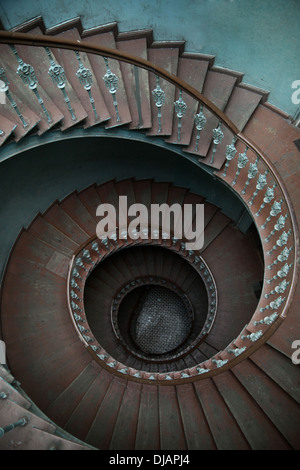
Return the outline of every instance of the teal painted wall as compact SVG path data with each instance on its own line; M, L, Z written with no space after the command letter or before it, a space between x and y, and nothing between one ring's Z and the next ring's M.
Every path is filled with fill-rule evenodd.
M237 70L245 74L243 81L271 92L269 99L271 103L290 114L294 115L299 105L293 103L291 98L294 91L291 86L294 80L300 80L299 46L300 42L300 0L123 0L50 0L0 0L0 16L5 28L8 29L38 15L42 15L47 27L80 15L84 27L87 28L117 20L120 31L149 28L153 28L155 40L186 40L186 50L190 52L199 52L216 55L216 65Z

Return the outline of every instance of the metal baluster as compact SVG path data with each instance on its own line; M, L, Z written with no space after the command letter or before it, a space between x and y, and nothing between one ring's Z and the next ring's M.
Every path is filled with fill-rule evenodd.
M83 281L83 279L80 275L77 269L75 267L72 272L72 275L77 278L78 278Z
M267 224L271 219L273 217L277 215L281 212L281 207L283 200L282 198L281 201L275 201L271 209L269 217L267 218L265 222L261 227L263 229L265 229Z
M254 325L263 324L270 325L275 321L278 316L277 312L273 312L270 316L267 316L263 319L258 321L254 321Z
M38 82L34 69L30 64L25 63L20 57L14 45L10 45L11 49L15 55L19 64L16 72L20 77L22 79L23 83L28 85L29 89L33 91L39 103L43 110L48 122L51 123L52 119L49 113L44 104L44 102L39 93L37 88Z
M77 310L81 311L80 312L84 311L73 301L71 301L71 305L72 309Z
M266 253L269 255L270 255L279 247L281 247L288 243L287 242L290 234L291 234L292 230L291 229L287 232L285 232L285 231L281 234L279 238L276 242L276 245L273 246L271 250Z
M227 173L227 170L230 163L234 158L237 151L237 150L235 147L235 145L237 138L234 136L231 144L226 146L226 161L224 170L223 177L226 177Z
M0 427L0 438L5 434L10 431L16 428L16 427L23 426L27 425L29 421L29 418L26 416L19 420L6 426L2 427Z
M79 323L77 326L80 332L82 333L86 332L87 333L91 330L87 329L81 325Z
M206 123L206 119L203 113L203 106L201 103L200 108L200 112L194 116L194 120L197 132L196 141L195 151L197 152L199 147L200 134L201 132L204 128Z
M92 259L90 253L88 249L84 249L82 254L84 258L88 259L90 263L91 262L92 264L96 264L95 263Z
M278 222L274 225L274 229L271 232L267 238L265 238L265 242L269 242L270 238L278 231L285 227L285 221L288 216L288 214L287 214L284 216L281 215L277 221Z
M114 105L117 117L117 122L121 121L119 114L118 105L116 98L116 93L118 89L118 78L116 74L112 73L109 66L108 59L109 58L103 57L105 64L106 68L106 72L104 76L103 77L106 87L111 95L112 95Z
M268 175L269 170L267 170L266 169L265 174L259 174L257 183L256 185L256 189L249 203L250 206L253 205L254 200L260 190L264 188L267 183L266 179L267 173Z
M84 265L81 258L77 258L75 264L80 267L86 271L87 271L87 270Z
M269 298L271 294L272 295L276 293L283 293L286 289L290 283L289 281L285 281L287 280L285 279L269 293L265 294L265 298Z
M82 299L72 290L71 289L70 294L72 298L72 299L76 299L77 301L82 302Z
M248 173L248 177L244 187L242 191L242 194L245 194L246 192L246 191L248 184L249 186L250 180L254 178L258 172L258 171L257 165L259 160L258 156L255 162L256 163L250 163Z
M200 375L206 373L210 371L210 369L207 369L200 367L195 368L197 369L198 375Z
M79 291L83 291L82 290L78 285L74 279L71 279L71 286L74 288L78 289Z
M279 308L284 301L285 301L285 296L283 299L280 295L277 299L271 302L266 306L262 308L260 308L260 312L264 312L265 310L270 309L270 308L274 310Z
M4 87L1 87L1 91L5 92L6 95L12 107L15 111L20 119L24 128L26 128L28 125L21 113L16 103L12 97L9 90L9 85L10 83L6 75L5 71L1 66L0 71L0 80L4 83Z
M240 153L238 158L238 162L237 166L238 168L235 177L234 181L232 183L233 187L236 183L236 182L242 168L243 169L245 167L249 160L248 161L247 152L248 148L246 145L244 153Z
M270 270L275 265L279 263L277 262L282 262L287 260L292 249L293 248L289 248L285 247L282 252L278 256L276 260L275 259L271 265L268 265L268 269Z
M64 97L64 101L66 102L68 109L71 115L72 120L75 121L76 117L70 103L70 100L67 94L65 89L66 85L66 78L64 70L64 68L60 65L55 62L52 56L50 49L47 47L45 47L46 52L49 58L51 64L49 69L48 72L54 84L58 85L57 86L61 91Z
M228 352L234 354L235 358L236 357L243 353L246 349L246 347L241 347L243 348L228 349Z
M85 319L84 319L79 315L74 312L73 313L74 318L77 322L80 321L82 322L85 323Z
M96 122L99 118L96 109L93 97L91 92L91 88L93 84L92 74L89 68L85 67L84 66L81 60L80 56L79 51L75 51L76 57L78 61L79 65L79 69L77 70L76 75L78 78L81 84L84 85L84 89L88 92L90 102L94 113L95 120Z
M224 137L224 134L221 128L221 122L219 122L217 128L213 129L213 142L214 146L213 147L212 156L210 162L210 164L213 164L216 151L217 147L217 145L219 145Z
M160 133L162 128L161 127L161 119L162 115L161 113L161 109L165 102L165 93L161 88L159 82L159 76L156 76L156 86L152 93L156 106L158 110L158 118L159 124L158 133Z
M290 265L287 262L277 273L277 274L272 277L272 278L267 281L268 284L271 284L273 280L275 280L279 278L283 278L287 276L289 271L293 264L292 262Z
M97 252L100 259L102 256L100 250L99 252L99 247L97 242L93 242L93 244L91 246L92 250Z
M253 342L257 341L263 334L262 330L257 331L259 332L252 333L248 335L243 335L242 334L241 339L245 340L243 339L248 339Z
M95 339L87 335L83 335L82 333L82 337L86 340L85 341L89 343L89 342L93 342L94 340Z
M217 365L217 368L219 368L226 364L228 361L228 359L222 360L211 359L213 360L211 361Z
M182 96L182 90L179 90L179 99L175 102L174 103L175 107L175 111L177 115L178 121L178 135L177 140L180 141L181 139L181 125L182 117L184 117L186 113L187 107L186 103L183 101Z
M254 214L258 217L261 211L265 206L265 204L270 203L274 198L274 190L276 186L276 184L274 184L272 188L268 187L264 197L263 202L260 207L256 214Z

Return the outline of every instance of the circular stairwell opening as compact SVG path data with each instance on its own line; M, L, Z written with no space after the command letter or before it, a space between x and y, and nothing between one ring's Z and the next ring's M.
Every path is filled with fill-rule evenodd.
M195 268L182 257L166 248L151 245L127 247L110 255L94 268L86 281L84 291L84 308L91 333L102 347L117 360L121 359L128 366L138 358L145 363L163 363L167 361L175 361L186 354L203 340L205 326L210 315L208 287Z
M133 343L138 350L144 355L158 355L171 353L183 345L189 336L193 325L193 315L192 308L184 298L175 291L176 285L173 289L159 285L154 285L150 284L138 287L127 294L119 306L118 315L118 324L120 333L125 342Z

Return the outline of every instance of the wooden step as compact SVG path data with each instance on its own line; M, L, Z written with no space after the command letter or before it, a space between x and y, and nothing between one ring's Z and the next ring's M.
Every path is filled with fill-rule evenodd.
M213 380L216 385L218 390L250 446L251 450L273 450L275 449L290 450L291 448L282 435L275 427L261 408L235 377L231 371L215 376Z
M105 370L98 367L99 371L94 380L83 396L81 401L77 405L65 425L65 429L70 433L79 439L85 441L89 431L97 414L97 412L106 393L110 383L112 380L112 375Z
M175 87L169 82L159 78L159 86L163 91L165 95L165 101L161 108L161 129L159 125L158 110L153 97L153 92L157 85L156 77L153 73L149 73L149 83L151 95L152 127L146 134L150 136L168 136L172 135L173 127L173 118L175 95ZM174 47L161 47L165 44L161 43L155 44L154 42L148 49L148 57L149 61L163 68L172 74L176 75L177 71L179 54L179 49L174 43Z
M159 388L159 408L160 430L160 440L161 450L186 450L188 446L185 434L184 424L180 412L180 408L176 388L175 386L163 386Z
M186 384L181 386L176 386L177 395L182 419L185 432L185 438L187 442L187 448L190 450L215 450L216 446L205 414L200 404L197 394L197 386L195 387L191 384Z
M141 396L142 384L128 381L120 406L112 437L109 448L116 451L125 450L134 450L135 446L136 430L139 416L140 398Z
M207 421L207 425L212 436L212 438L218 450L247 450L250 448L248 443L226 403L219 392L213 380L211 379L205 379L207 380L198 381L194 383L195 390Z
M100 370L98 365L93 361L86 365L74 379L67 385L65 381L65 388L47 408L46 412L56 424L63 428L78 406L98 375ZM72 400L70 400L70 396L72 396Z
M224 111L227 117L235 124L239 131L243 131L244 128L255 110L261 101L265 99L264 95L257 90L251 89L242 84L238 84L234 88ZM224 137L218 146L214 157L215 165L220 169L225 161L226 146L232 143L233 134L225 127L223 128ZM208 159L212 158L212 145L208 154Z
M87 233L90 237L96 234L96 224L94 218L91 216L82 203L76 192L74 192L61 201L60 205L63 209L85 233Z
M110 119L105 128L110 128L125 124L129 124L132 120L126 94L126 90L119 61L108 58L107 67L103 57L95 54L88 54L89 59L98 82L99 87L106 104L109 113ZM85 30L81 37L86 41L93 44L110 48L115 49L116 45L114 29L114 23L112 29L106 28L93 28L89 30ZM116 75L118 80L117 85L117 90L115 95L115 99L117 103L117 110L114 104L113 97L106 87L105 82L103 78L108 71Z
M88 56L84 53L80 52L77 58L75 52L64 49L56 49L54 52L57 60L64 68L68 80L85 111L86 117L83 125L84 129L109 120L110 116L101 90L98 83L98 78L95 74ZM65 39L77 41L81 40L80 34L76 26L57 33L55 28L48 29L46 33ZM92 74L92 85L90 91L90 95L84 88L84 84L81 84L77 75L80 65L78 58L79 57L83 68L88 69ZM93 108L90 98L92 98L94 106Z
M9 139L11 135L14 135L14 132L17 127L16 123L8 119L4 114L5 113L1 113L0 116L0 146L1 146Z
M126 388L126 381L114 376L109 385L105 395L99 407L86 438L86 442L101 450L108 450L113 434L115 425L117 421L119 411Z
M43 80L39 77L45 74L45 70L40 71L40 65L46 63L45 53L44 49L38 48L36 52L33 47L16 45L15 48L21 60L25 63L27 63L33 67L37 81L37 88L38 98L28 87L28 85L23 83L21 77L17 76L18 61L10 47L5 45L1 45L1 62L10 83L9 90L14 100L21 105L19 107L21 114L23 107L25 115L23 116L26 122L26 113L32 115L31 120L36 116L37 121L38 134L41 135L59 123L63 119L63 115L52 100L47 91L48 87L43 84ZM39 99L43 101L44 109L39 102ZM41 62L43 56L44 60Z
M138 450L147 450L160 449L160 433L159 418L160 420L159 411L159 389L157 386L147 385L143 385L141 390L139 412L136 434L135 449Z
M252 363L248 360L235 366L232 371L238 379L261 408L279 434L285 437L285 446L287 443L294 449L299 449L299 404L294 401L291 397ZM283 420L282 416L289 418ZM251 377L256 377L254 382Z
M0 444L0 450L23 450L30 449L34 433L33 428L38 428L50 432L55 432L55 426L49 422L32 413L32 412L13 402L8 399L1 401L0 427L4 427L21 419L26 416L29 422L24 426L20 426L5 434L1 437Z
M224 73L219 69L210 69L207 73L202 93L207 98L222 111L224 110L236 83L237 78L233 75ZM218 126L218 119L209 111L205 108L203 108L203 113L206 119L206 123L204 128L201 132L199 142L198 151L195 150L197 132L194 126L190 145L183 150L203 158L199 159L209 165L209 160L207 156L212 140L212 130Z
M149 78L148 73L145 69L128 64L124 62L120 61L120 65L124 82L129 107L132 121L129 125L129 129L144 129L151 128L152 124L150 99ZM148 38L146 37L140 37L140 33L135 35L133 31L130 39L127 35L118 35L116 43L117 49L143 59L147 60L148 58L147 50Z
M186 54L179 58L177 76L201 93L202 93L204 83L210 62L197 54ZM178 119L174 110L173 123L173 133L171 137L165 140L167 141L165 142L183 145L189 145L191 138L194 125L194 116L198 111L199 103L190 96L184 93L181 96L187 107L185 116L182 119L181 126L180 139L178 139ZM179 100L179 91L177 88L176 91L175 99Z

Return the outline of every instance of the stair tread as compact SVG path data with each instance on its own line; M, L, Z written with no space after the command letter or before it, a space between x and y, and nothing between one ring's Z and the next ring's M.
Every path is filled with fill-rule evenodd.
M206 379L206 380L195 382L194 386L201 405L211 433L218 450L249 449L249 445L235 420L223 399L217 389L212 379Z
M124 82L131 115L132 121L129 125L129 129L144 129L151 128L152 124L151 113L149 83L148 72L140 67L136 67L121 61L120 60L120 65ZM138 38L128 40L116 41L117 49L141 58L147 60L147 38Z
M184 430L184 426L181 418L180 411L176 389L174 386L164 386L159 388L159 407L160 429L161 450L183 450L187 449L187 444Z
M76 223L87 235L92 236L96 234L96 224L94 219L86 209L82 203L76 192L72 193L59 203L63 209Z
M138 422L136 433L135 450L147 450L160 449L159 417L159 404L158 387L150 385L142 387L141 393Z
M222 374L215 376L213 380L217 387L219 392L226 403L229 409L249 444L252 450L269 450L275 449L289 450L290 448L286 441L266 416L263 411L255 401L249 394L247 390L239 383L232 373L227 371Z
M265 344L251 355L251 360L267 375L292 397L296 402L300 403L299 384L299 377L298 368L293 364L291 360L281 353L267 344Z
M159 128L158 111L152 95L153 91L156 87L156 77L153 73L149 73L149 84L151 93L152 127L146 134L150 136L168 136L172 135L173 119L173 112L175 93L175 87L170 83L162 79L159 80L159 84L165 95L165 102L161 109L162 114L161 121L161 131ZM175 47L165 48L158 48L148 47L148 60L158 66L162 67L170 73L176 75L177 71L179 54L179 49Z
M237 84L234 88L224 111L226 115L236 126L241 131L242 131L251 117L257 107L261 101L262 95L253 91L241 87ZM226 144L227 145L231 144L233 135L227 128L223 128L224 137L221 143L219 144L214 158L215 164L220 169L225 161ZM211 158L212 154L212 145L208 154L208 158Z
M142 385L134 382L128 382L123 396L111 441L110 446L110 450L133 450L135 447L135 437L138 418L139 413L140 399Z
M11 135L14 134L14 130L17 128L17 124L3 115L5 114L1 112L0 117L0 132L1 130L0 134L0 146L2 146Z
M20 426L5 434L1 437L0 444L0 450L15 450L25 448L31 442L32 436L32 428L37 427L49 432L55 432L55 426L51 423L39 417L30 411L17 404L7 400L3 400L1 403L1 407L0 426L3 427L12 423L16 422L26 416L29 418L29 422L24 426Z
M238 364L233 368L233 372L262 409L269 418L273 424L294 449L299 449L299 405L285 392L251 362L248 360L242 364ZM288 420L282 420L282 415L289 416ZM255 375L255 382L251 379Z
M105 127L110 128L121 125L128 124L131 122L131 116L126 94L121 68L119 62L113 59L108 59L108 64L111 71L114 74L118 77L118 87L116 93L116 98L118 105L118 110L120 118L118 122L116 111L112 97L107 89L103 78L107 71L103 57L92 54L88 54L90 62L94 71L95 76L99 77L98 84L104 98L110 116L110 120ZM116 48L116 44L114 35L112 31L92 34L84 38L88 42L97 45L112 48Z
M85 366L71 383L65 386L65 388L59 396L47 407L46 411L47 415L51 416L51 419L61 427L63 428L70 417L85 395L99 373L99 366L92 361Z
M201 93L202 91L209 64L209 61L205 60L198 60L184 57L180 57L179 60L177 76ZM178 131L177 127L178 119L176 118L176 114L174 111L173 133L171 137L165 140L169 143L180 143L180 145L189 145L194 125L194 115L198 112L199 104L198 102L188 95L183 93L182 98L188 107L185 116L182 118L181 135L180 141L178 141ZM176 101L179 97L179 92L177 88L176 93Z
M26 105L26 111L24 108L24 117L26 122L26 113L30 116L31 122L35 114L37 121L38 134L41 135L57 124L63 119L63 115L53 102L47 91L48 87L44 87L41 83L39 69L39 62L37 62L32 58L36 56L36 51L32 51L32 48L24 46L16 46L16 49L20 57L25 63L28 62L34 69L37 80L37 91L44 104L45 108L49 112L51 119L50 123L45 114L34 93L29 90L27 85L23 83L21 78L17 76L17 71L18 65L17 58L14 57L14 53L10 50L9 46L1 45L1 61L9 81L9 89L14 99L19 105L20 110L23 115L22 110ZM15 76L17 77L13 80L11 79Z
M215 442L208 424L207 419L199 402L196 390L192 384L186 384L181 386L177 386L177 394L182 418L185 431L185 437L187 441L188 450L206 449L204 450L215 450L216 448Z
M207 72L202 94L223 112L236 82L236 77L214 70L210 70ZM203 113L206 118L206 124L200 136L198 151L195 150L196 134L198 133L194 127L191 139L191 145L183 150L203 158L199 159L206 164L210 165L207 154L212 141L212 130L218 126L218 119L210 111L203 107Z
M113 377L104 369L99 368L99 372L84 395L82 399L78 404L69 418L65 425L65 429L81 440L85 440L91 426L96 416L98 408L101 406L101 403L107 391L107 389Z
M79 63L74 53L65 49L61 49L55 51L57 59L61 65L63 65L68 80L84 108L87 115L83 128L87 128L106 121L110 120L110 115L106 105L105 100L99 86L95 73L94 74L88 55L80 52L80 59L84 67L90 70L92 74L92 86L90 91L93 99L97 114L96 117L90 101L89 95L85 89L83 84L80 83L76 74L79 68ZM75 27L59 33L56 35L64 39L80 41L81 39L78 29Z
M86 437L86 442L97 448L104 450L108 450L121 404L126 387L126 381L118 378L114 377L110 383L107 391L104 397L93 422ZM106 424L105 428L103 425L104 421Z

